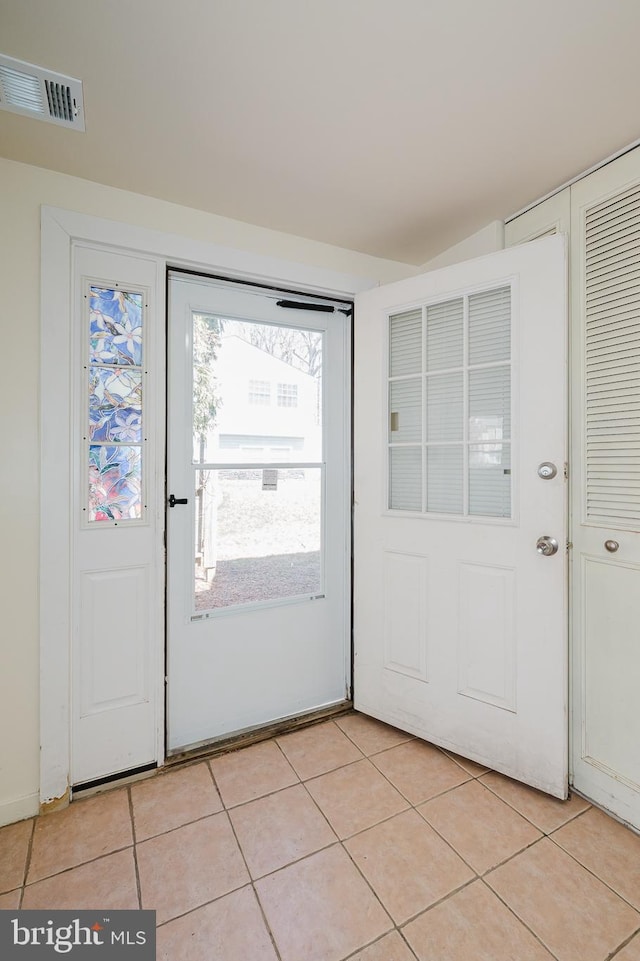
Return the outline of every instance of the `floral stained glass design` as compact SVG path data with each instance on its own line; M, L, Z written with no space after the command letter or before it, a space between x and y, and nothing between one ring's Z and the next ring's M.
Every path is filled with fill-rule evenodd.
M140 443L142 439L142 375L139 369L104 368L92 366L90 370L89 383L89 420L90 440L95 441L112 441Z
M141 495L141 447L120 445L116 446L91 444L89 448L89 508L91 520L99 521L110 520L140 519L142 502Z
M90 522L141 520L143 508L143 410L142 406L143 382L143 294L116 289L91 286L89 292L89 355L86 367L88 392L88 518Z
M142 294L119 290L107 289L91 286L90 291L90 362L111 365L133 365L140 366L142 362Z

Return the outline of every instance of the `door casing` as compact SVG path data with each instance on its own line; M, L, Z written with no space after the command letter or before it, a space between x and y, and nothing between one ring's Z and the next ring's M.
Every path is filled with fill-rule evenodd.
M70 387L72 370L68 347L71 335L73 244L77 243L152 260L156 268L157 323L165 323L165 275L168 266L177 266L263 284L275 284L317 295L350 300L361 291L376 285L376 280L242 251L128 224L124 224L58 208L41 207L41 416L40 651L40 796L26 799L16 816L27 817L53 805L67 804L70 798L71 740L71 635L73 622L70 583L72 561L70 492L72 481L73 408ZM164 532L165 471L152 478L159 532ZM159 376L153 393L158 415L155 429L163 440L166 428L164 413L165 380ZM164 763L164 711L160 709L156 721L157 763ZM163 703L164 681L163 658L158 658L159 669L154 681ZM160 536L157 543L157 569L163 573L164 543ZM159 617L163 617L163 580L156 585ZM70 425L68 431L60 431L60 424ZM46 402L55 395L56 406ZM163 358L159 358L159 370L164 369Z

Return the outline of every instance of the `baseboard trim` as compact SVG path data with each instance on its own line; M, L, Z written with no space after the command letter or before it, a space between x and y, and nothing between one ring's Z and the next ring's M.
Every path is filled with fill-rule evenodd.
M39 813L40 805L39 793L34 793L29 795L9 801L0 802L0 826L12 823L32 817Z

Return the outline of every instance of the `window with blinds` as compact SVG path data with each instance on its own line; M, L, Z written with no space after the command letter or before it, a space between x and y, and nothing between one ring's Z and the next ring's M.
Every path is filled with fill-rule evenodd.
M640 517L640 349L640 188L636 186L587 210L585 224L585 343L586 519L609 526L636 528Z
M511 517L511 291L508 285L389 316L389 425L388 448L389 508L393 510L466 516Z

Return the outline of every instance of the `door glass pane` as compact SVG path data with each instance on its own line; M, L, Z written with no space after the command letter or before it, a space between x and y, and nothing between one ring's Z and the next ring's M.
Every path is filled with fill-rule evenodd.
M511 418L510 387L511 371L509 366L499 366L469 372L469 441L474 442L509 439L511 435Z
M463 437L463 376L462 372L432 375L427 378L427 441L461 441Z
M422 378L412 378L407 380L397 381L392 381L390 385L390 424L389 441L397 443L421 442L422 438Z
M196 614L237 605L301 596L318 596L323 590L321 542L322 494L322 468L228 470L195 469L195 588L194 607Z
M510 287L503 287L474 294L469 297L469 363L475 365L510 359L511 300Z
M463 365L463 298L429 306L426 311L427 321L427 371L459 367Z
M427 510L433 512L463 514L463 468L464 460L462 444L452 446L430 446L427 450Z
M508 518L511 514L511 460L509 444L485 444L483 445L470 445L469 458L469 513L473 515L483 515Z
M420 372L422 368L422 310L418 309L391 316L389 320L389 355L390 359L389 368L389 373L391 377L407 375Z
M233 320L218 315L193 313L193 463L226 464L279 463L320 463L322 459L322 333L299 328Z
M390 461L389 492L389 507L392 509L422 511L422 451L420 447L400 448L391 448L389 452Z

